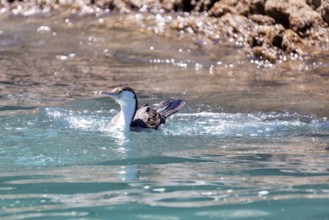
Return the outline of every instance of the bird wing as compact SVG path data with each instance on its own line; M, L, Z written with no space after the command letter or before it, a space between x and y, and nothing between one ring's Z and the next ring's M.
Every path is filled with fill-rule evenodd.
M166 118L179 111L185 104L185 102L180 99L172 99L172 98L165 101L160 102L156 108L154 109L164 118Z
M155 110L150 108L149 105L150 104L145 104L137 110L133 122L132 120L131 127L151 128L156 129L158 128L160 124L165 123L165 119Z

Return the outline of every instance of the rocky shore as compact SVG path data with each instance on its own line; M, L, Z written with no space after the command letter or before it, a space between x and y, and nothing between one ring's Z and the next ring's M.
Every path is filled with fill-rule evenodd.
M68 10L73 14L101 14L105 12L125 14L139 13L144 23L156 22L157 28L148 28L147 30L164 35L165 30L172 30L180 34L188 34L195 35L204 42L208 42L216 48L216 44L226 41L242 48L248 56L268 62L273 63L284 60L297 59L306 55L318 54L325 49L329 41L329 0L201 0L197 1L193 0L38 0L30 1L0 0L0 12L10 11L15 14L29 15L38 12L47 13L58 10Z

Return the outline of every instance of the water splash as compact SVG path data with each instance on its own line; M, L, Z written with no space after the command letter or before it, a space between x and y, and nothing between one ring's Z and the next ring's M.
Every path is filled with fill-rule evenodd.
M101 130L107 122L104 118L99 117L95 117L95 114L91 114L90 115L88 111L76 111L59 108L46 108L45 111L46 115L55 120L60 120L66 122L70 128L88 131L89 130Z
M70 128L75 130L90 131L100 132L104 134L108 135L114 139L117 144L122 145L129 141L130 133L124 130L120 130L110 125L111 118L103 115L109 115L113 117L114 113L118 113L114 110L106 111L98 111L91 113L88 111L77 111L58 108L46 108L45 111L47 115L51 118L55 120L60 120L66 123ZM124 149L121 150L124 151Z
M201 113L181 113L174 115L174 123L169 123L163 130L164 133L168 135L210 135L233 136L249 137L258 136L276 136L295 135L299 135L304 132L319 128L321 125L319 120L311 116L305 116L294 113L285 112L279 113L275 112L261 113L252 113L248 114L238 113L235 114L227 113L199 112Z
M197 113L178 113L168 119L166 124L161 127L161 132L166 135L172 135L177 136L184 135L193 136L204 135L230 137L248 137L295 136L314 131L328 127L328 121L325 119L319 119L314 116L307 116L289 112L274 112L242 113L227 113L205 112L199 112ZM104 133L116 139L119 143L129 141L129 132L123 132L110 126L109 122L116 112L116 110L92 112L84 111L76 111L57 108L47 108L46 113L49 117L66 122L71 129L87 131L94 131Z

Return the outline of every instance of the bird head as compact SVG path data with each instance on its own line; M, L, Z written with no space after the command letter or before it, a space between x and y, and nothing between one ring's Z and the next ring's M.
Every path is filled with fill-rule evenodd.
M127 106L131 105L135 106L135 104L137 109L137 99L135 91L132 88L128 87L118 87L116 88L115 88L109 92L101 92L101 94L110 96L112 98L122 106Z

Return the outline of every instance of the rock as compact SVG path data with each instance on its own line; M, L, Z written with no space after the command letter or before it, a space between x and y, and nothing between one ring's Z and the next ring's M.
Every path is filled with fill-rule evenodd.
M273 37L279 35L278 30L271 26L258 26L254 31L250 33L248 41L251 48L258 47L264 47L265 45L268 46L272 45L272 39Z
M207 11L212 7L215 2L214 0L192 0L191 3L193 6L194 7L193 10L198 12ZM186 1L184 2L188 2L190 1Z
M207 11L211 8L215 1L211 0L166 0L162 0L160 1L165 10L170 11L172 10L177 11L192 12L190 11L200 12Z
M325 0L317 10L320 14L324 21L328 24L329 24L329 1L327 0L326 2Z
M40 9L51 6L49 10L56 10L62 8L70 10L75 12L84 10L88 13L108 9L122 13L130 13L141 12L147 15L143 21L147 27L147 21L157 15L161 16L165 12L177 11L179 13L170 15L171 19L165 22L163 29L170 28L182 33L196 34L202 41L217 42L223 37L227 37L228 41L240 46L246 51L269 61L273 63L277 60L291 54L296 54L301 55L315 50L328 44L329 40L329 0L96 0L40 0L36 1L18 0L0 0L0 6L6 7L18 13L22 13L30 8L40 7ZM159 21L152 19L151 26ZM154 31L157 33L164 33L160 31ZM123 24L117 23L118 27Z
M285 30L283 26L281 25L263 25L261 26L257 26L254 30L254 31L250 33L248 40L250 46L252 47L263 46L264 44L270 46L274 46L279 48L283 48L281 46L283 34Z
M275 24L275 20L271 17L263 15L255 14L254 14L249 17L253 22L254 22L260 25L273 25Z
M228 13L235 14L243 15L247 16L249 12L250 2L250 0L220 0L222 1L217 1L209 11L209 15L217 17L220 17Z
M100 1L95 1L94 4L98 7L102 9L113 9L114 5L113 4L113 0L98 0Z
M316 9L319 7L320 7L321 3L321 0L306 0L306 2L311 8L315 10Z
M193 7L189 2L184 2L181 0L161 0L162 8L166 10L167 11L190 11L194 8Z
M265 3L265 0L250 0L250 14L258 14L263 15L265 11L264 7Z
M265 25L256 27L254 32L251 32L248 41L251 48L255 56L259 56L264 59L268 60L272 63L276 62L284 53L288 55L293 54L302 55L303 53L304 45L300 37L293 31L289 29L286 30L282 25Z
M287 54L292 54L303 55L304 48L304 44L301 38L293 31L289 29L284 31L282 38L281 47Z
M221 17L221 21L223 24L223 28L222 32L226 33L229 37L231 37L240 42L248 38L249 34L252 30L254 27L254 23L246 17L241 15L235 14L230 14L228 13Z
M257 57L259 57L264 60L268 60L269 62L274 63L277 61L278 57L278 51L275 49L270 47L266 47L265 45L263 46L259 46L252 48L252 50L253 54Z
M172 11L176 9L176 8L173 1L169 0L163 0L162 3L162 8L169 12L170 11Z
M209 11L209 14L216 17L220 17L227 13L236 14L247 16L249 14L264 14L264 8L265 0L219 0L221 1L216 1Z
M320 14L315 11L308 5L307 5L305 0L267 0L265 4L265 14L269 16L274 18L277 22L281 24L286 28L290 28L296 32L300 35L304 35L308 29L322 24L323 22L322 18L321 18Z

